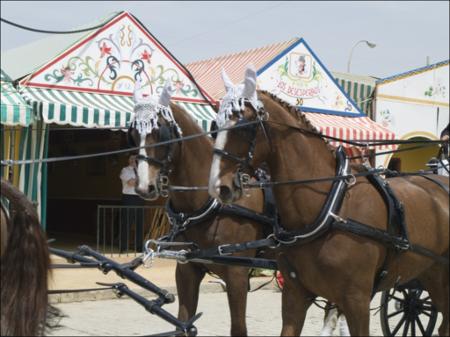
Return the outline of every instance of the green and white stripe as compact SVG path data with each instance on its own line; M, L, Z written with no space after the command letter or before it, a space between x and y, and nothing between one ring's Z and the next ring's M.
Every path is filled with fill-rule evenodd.
M128 127L133 115L134 103L132 97L128 96L111 95L47 89L24 87L20 91L27 101L36 105L45 123L49 124L54 123L62 125L68 125L85 127L90 128L104 128L111 129ZM211 107L201 104L176 102L188 111L203 128L209 127L211 121L215 118L215 114Z
M19 166L18 170L13 173L18 175L13 178L14 182L21 191L24 192L29 199L36 203L42 226L45 228L46 214L46 190L47 186L46 179L46 164L39 163L39 159L47 157L48 133L49 126L41 121L35 120L27 127L8 127L7 132L2 124L1 140L2 144L1 159L26 160L35 159L36 163ZM11 148L6 148L5 144L13 142L12 137L18 142L13 146L20 150L17 152ZM4 168L2 165L2 177L6 179ZM16 138L16 134L21 135Z
M49 124L53 123L61 125L65 125L80 126L90 128L104 128L111 129L128 126L133 114L133 103L131 97L96 94L80 92L24 87L20 91L27 101L37 104L41 115L45 123Z
M29 199L36 203L38 205L37 209L39 214L42 227L45 229L46 219L46 194L47 184L46 180L47 176L43 169L46 169L46 165L39 162L27 165L22 165L20 169L19 185L19 189L25 193ZM47 157L48 135L49 126L41 121L36 121L27 128L21 129L20 153L19 155L22 160L33 159L38 160Z
M210 105L206 104L200 104L181 102L176 102L179 106L186 110L196 121L199 126L205 131L209 131L211 124L216 118L216 113Z
M338 83L343 87L345 91L355 102L361 110L363 112L370 117L371 112L372 100L372 96L375 86L366 85L362 83L353 82L346 80L339 80L338 78Z
M3 70L1 70L1 123L6 125L13 126L18 125L23 126L27 126L31 124L33 120L32 109L25 101L20 95L14 87L11 80Z
M376 78L368 76L362 76L351 74L334 72L333 74L337 82L343 89L347 94L357 105L360 110L371 118L372 114L373 95L375 88Z

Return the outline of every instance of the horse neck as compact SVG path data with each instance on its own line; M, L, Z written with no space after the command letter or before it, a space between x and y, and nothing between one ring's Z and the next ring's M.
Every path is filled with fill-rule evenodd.
M303 133L298 130L276 124L271 126L269 122L273 146L276 150L271 153L268 163L273 181L282 181L312 179L322 177L335 176L336 162L335 157L323 140L316 136ZM275 187L274 191L280 214L283 220L283 225L289 228L310 224L316 219L325 201L327 195L331 188L330 182L301 185L292 185ZM285 125L294 125L302 128L311 129L304 122L295 117L291 113L285 118L280 118L283 114L274 114L276 122Z
M200 136L189 140L183 141L177 156L174 160L173 170L169 177L171 185L188 186L208 186L209 170L213 154L213 142L206 136ZM169 197L172 205L177 211L186 212L192 212L202 207L208 200L209 196L207 191L195 191L193 192L170 192ZM189 136L203 132L193 120L188 117L185 112L174 109L174 116L182 131L184 136Z

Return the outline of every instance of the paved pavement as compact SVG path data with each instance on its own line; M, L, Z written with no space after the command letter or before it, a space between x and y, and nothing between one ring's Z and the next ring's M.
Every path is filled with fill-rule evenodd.
M133 336L154 334L173 330L172 326L156 316L149 313L134 301L126 298L116 299L112 291L95 291L87 293L52 295L52 302L67 316L60 321L63 327L53 332L53 336ZM261 290L249 294L247 310L247 321L248 333L253 336L274 336L279 335L281 328L281 294L273 282ZM226 294L218 283L212 283L215 279L207 276L202 283L198 312L203 312L203 316L195 323L199 336L216 336L229 335L230 321ZM73 270L59 269L54 271L51 289L71 289L96 287L95 281L108 282L123 282L129 285L131 289L136 290L142 295L149 296L147 292L118 277L112 272L106 276L94 269L77 269ZM152 269L138 268L139 273L159 286L175 294L175 262L168 260L157 260ZM319 334L323 323L323 310L312 305L307 316L302 336L313 336ZM372 336L382 336L379 314L371 317L371 323L370 332ZM178 305L177 301L162 308L177 316ZM267 277L251 278L252 288L271 279ZM380 300L379 294L372 302L372 307L379 306ZM115 260L129 260L132 258L114 257ZM62 262L54 257L54 262Z
M67 303L57 305L68 317L63 319L61 323L64 327L52 333L56 336L129 336L146 335L174 330L172 326L156 316L148 313L131 299L117 299L115 300L90 301ZM254 336L274 336L279 335L281 328L281 293L274 289L265 289L249 294L247 314L248 334ZM203 312L203 316L195 323L199 336L229 336L230 322L226 296L225 292L209 292L200 294L199 312ZM323 317L323 311L312 305L308 313L302 336L318 336L322 327ZM371 317L371 336L382 336L378 315ZM176 316L177 310L177 302L163 307ZM376 298L373 303L379 303L379 298Z
M122 282L126 284L132 289L140 293L144 291L132 283L119 277L112 271L105 275L96 268L82 268L80 269L53 269L49 285L49 289L53 290L68 289L89 289L99 287L95 282L103 282L107 283ZM170 260L156 259L151 268L139 267L136 272L157 285L170 291L175 292L175 273L176 261ZM89 291L91 292L73 293L69 293L58 295L52 295L50 300L54 303L64 303L83 300L114 299L115 295L110 291ZM132 255L111 256L107 255L107 257L111 258L117 262L123 263L131 261L136 256ZM52 255L51 258L53 264L67 264L65 259ZM206 283L214 278L207 276L205 279Z

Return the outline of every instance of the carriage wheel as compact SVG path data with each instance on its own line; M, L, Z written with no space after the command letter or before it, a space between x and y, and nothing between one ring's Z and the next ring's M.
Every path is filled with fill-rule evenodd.
M381 304L382 305L380 314L382 331L384 336L431 336L435 326L437 318L437 311L432 302L430 297L427 292L423 290L420 286L405 286L392 289L382 293Z

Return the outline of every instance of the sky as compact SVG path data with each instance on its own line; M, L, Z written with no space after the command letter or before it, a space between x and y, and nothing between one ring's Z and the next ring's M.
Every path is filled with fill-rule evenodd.
M363 43L356 45L351 60L351 73L383 78L427 65L427 57L431 64L449 59L449 1L415 1L383 2L329 1L310 1L301 2L285 1L110 1L5 1L1 0L1 17L23 25L46 30L69 30L96 22L111 13L124 10L132 13L184 64L191 62L289 40L294 37L303 37L330 71L346 72L352 47L360 40L367 40L377 45L374 49ZM44 34L27 31L13 27L1 22L1 51L6 51L48 36Z

